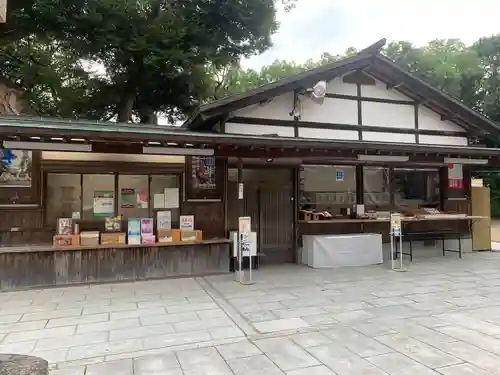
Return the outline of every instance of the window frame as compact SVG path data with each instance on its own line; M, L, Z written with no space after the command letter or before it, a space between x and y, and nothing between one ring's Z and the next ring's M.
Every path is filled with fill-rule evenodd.
M43 186L42 202L43 212L43 227L52 229L56 229L56 222L51 223L47 215L47 209L46 209L48 194L47 184L49 174L65 174L80 175L80 192L81 196L80 205L80 213L83 213L83 175L96 175L109 174L114 176L114 191L115 195L114 216L118 215L119 193L119 175L148 176L148 216L156 220L156 212L163 209L154 209L151 203L151 184L152 176L175 176L177 180L179 191L179 215L181 215L183 202L182 196L183 182L183 172L172 170L156 171L145 174L131 171L123 172L102 172L101 170L91 173L87 171L79 171L73 172L68 169L62 170L42 170ZM90 220L82 220L82 222L88 223L94 225L99 225L104 224L104 220L94 219Z

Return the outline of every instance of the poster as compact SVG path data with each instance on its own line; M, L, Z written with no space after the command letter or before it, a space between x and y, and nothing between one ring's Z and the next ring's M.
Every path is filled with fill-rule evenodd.
M135 189L131 188L122 188L120 194L121 209L122 208L135 208L136 204L135 199Z
M110 190L104 190L100 191L94 191L93 208L93 216L112 216L114 213L114 191Z
M31 187L32 181L32 151L18 150L0 149L0 186L5 187Z
M448 167L448 188L451 189L462 189L464 188L463 179L463 165L461 164L450 164Z
M181 215L180 218L180 224L179 228L182 230L194 230L194 216L192 215Z
M390 216L390 227L391 233L392 235L397 237L401 236L401 214L397 213L391 213Z
M250 239L251 227L251 217L239 217L238 222L239 245L241 250L241 256L250 256L251 252L251 243Z
M148 208L148 192L141 192L137 194L137 207L140 208Z
M164 193L165 199L165 208L179 208L179 189L177 188L166 188Z
M128 227L127 231L128 239L128 244L140 244L141 242L141 219L137 218L130 218L132 219L128 219Z
M160 230L170 230L171 228L171 211L158 211L157 214L157 229Z
M140 221L140 228L141 236L144 236L153 235L153 231L154 227L153 223L153 219L149 218L142 218Z
M212 190L216 188L216 175L215 156L193 156L191 159L191 176L192 184L193 188L203 190Z
M160 209L165 208L165 195L163 194L154 194L153 197L153 208L156 209Z
M337 181L344 181L345 175L345 174L344 170L336 170L335 175L336 182Z

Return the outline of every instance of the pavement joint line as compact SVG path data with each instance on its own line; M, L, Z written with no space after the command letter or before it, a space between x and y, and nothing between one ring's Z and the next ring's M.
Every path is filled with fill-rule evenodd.
M214 301L228 316L238 328L242 330L246 337L251 336L258 335L259 333L250 322L248 322L228 300L205 278L195 278L195 280L205 291Z

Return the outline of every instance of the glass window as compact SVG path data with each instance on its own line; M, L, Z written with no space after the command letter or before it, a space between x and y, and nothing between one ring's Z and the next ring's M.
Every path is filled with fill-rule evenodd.
M155 212L163 208L156 206L154 201L155 195L164 194L166 189L177 189L177 203L181 202L180 201L180 180L178 175L151 175L150 191L151 195L150 200L150 204L152 208ZM178 227L180 218L180 208L164 208L171 211L172 227L174 228ZM170 190L166 195L175 193L175 190Z
M439 169L413 169L395 168L393 172L394 188L394 202L396 207L401 208L439 207L440 199L440 190Z
M133 218L144 218L149 217L149 191L148 187L149 179L148 175L119 175L118 186L118 214L121 215L124 219Z
M116 212L116 207L108 208L104 208L105 204L110 202L115 196L115 176L111 174L104 174L100 175L83 175L82 179L83 183L83 195L82 199L83 203L82 208L82 220L93 220L107 216L107 210ZM95 203L97 203L95 213L94 210L94 198L101 199Z
M363 166L363 173L364 195L364 204L366 210L371 210L386 211L391 210L390 187L390 173L389 168L379 167Z
M45 212L46 223L51 226L55 226L56 224L57 218L71 218L73 212L80 212L81 208L81 175L77 174L54 174L51 173L47 174Z
M301 209L312 210L319 212L327 211L333 214L340 214L341 208L353 207L351 206L356 203L356 171L355 166L303 166L300 172L300 205Z

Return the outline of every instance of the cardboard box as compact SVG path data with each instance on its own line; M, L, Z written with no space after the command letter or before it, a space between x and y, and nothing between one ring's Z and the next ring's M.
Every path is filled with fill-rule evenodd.
M155 244L156 242L156 236L152 235L143 235L142 237L141 235L142 243L143 244Z
M174 242L174 232L173 230L163 229L158 229L158 242L161 243L167 243Z
M99 244L99 237L100 233L97 231L84 231L80 233L80 242L81 246L98 246Z
M54 236L53 237L53 246L59 247L68 246L79 246L80 244L80 236L78 235L56 235Z
M124 233L101 233L101 244L106 245L113 245L126 244L126 234Z
M196 231L192 230L181 230L181 241L184 242L189 242L196 241L197 239L197 235Z

